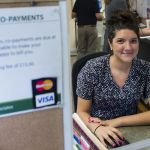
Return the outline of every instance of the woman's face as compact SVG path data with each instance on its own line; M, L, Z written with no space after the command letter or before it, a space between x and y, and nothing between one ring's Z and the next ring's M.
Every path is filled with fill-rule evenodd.
M110 44L110 48L113 50L113 56L114 56L118 59L124 62L132 62L133 59L137 56L139 48L139 40L135 32L129 29L123 29L116 31L116 34L112 41L113 42L108 44Z

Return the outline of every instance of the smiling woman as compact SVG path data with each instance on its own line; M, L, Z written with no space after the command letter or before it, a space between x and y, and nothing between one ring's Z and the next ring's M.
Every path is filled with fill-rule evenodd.
M114 37L112 42L110 43L109 41L110 47L113 51L114 55L112 56L118 57L120 61L124 62L123 63L127 62L131 63L133 59L137 56L139 48L139 41L137 36L135 32L129 29L123 29L125 30L120 30L116 32L116 36ZM110 63L112 64L116 63L114 62ZM118 65L118 62L117 63Z
M150 112L147 113L137 114L137 105L141 98L150 98L150 63L140 59L137 59L136 55L137 56L139 48L139 29L133 13L129 11L118 11L113 14L111 18L106 22L108 27L108 39L110 46L112 50L112 54L99 57L89 60L86 64L81 70L78 76L77 85L77 91L78 99L77 112L89 129L99 138L102 143L106 146L106 141L114 147L123 143L124 139L123 134L117 129L115 127L123 126L138 125L150 124ZM89 117L94 118L92 122L89 122Z

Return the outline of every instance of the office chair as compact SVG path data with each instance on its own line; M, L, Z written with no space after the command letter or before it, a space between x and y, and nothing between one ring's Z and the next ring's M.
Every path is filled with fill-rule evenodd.
M139 58L150 62L150 39L148 39L144 38L146 39L141 39L140 46L138 54L137 58L138 57ZM138 112L142 112L147 111L150 109L150 106L149 106L146 104L145 103L142 99L138 104Z
M77 82L77 78L78 74L87 61L93 58L94 58L108 54L109 53L103 52L97 52L95 53L89 54L81 58L74 63L72 69L72 89L74 104L74 110L76 113L77 107L77 97L76 92Z
M145 38L146 39L141 39L140 46L139 50L138 55L137 57L150 62L150 40Z
M150 62L150 40L145 38L143 39L141 39L140 43L139 52L137 56L139 58ZM137 108L138 112L142 112L147 111L150 109L149 106L148 106L141 100L138 104L138 110Z

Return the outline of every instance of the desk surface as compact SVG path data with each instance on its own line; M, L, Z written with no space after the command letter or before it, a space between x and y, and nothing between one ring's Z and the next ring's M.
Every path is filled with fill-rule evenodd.
M137 143L143 140L145 140L150 139L150 126L135 126L131 127L124 127L118 128L123 134L124 136L131 144L128 145L132 145L132 142L134 145L137 141ZM139 150L150 150L150 147L146 147L148 148L143 148ZM121 147L117 150L122 150L127 149L127 147L123 148L123 146L121 149Z
M122 127L118 129L123 133L124 137L126 137L127 140L131 143L135 142L149 138L150 138L150 126L135 126L137 127L133 126L135 127Z

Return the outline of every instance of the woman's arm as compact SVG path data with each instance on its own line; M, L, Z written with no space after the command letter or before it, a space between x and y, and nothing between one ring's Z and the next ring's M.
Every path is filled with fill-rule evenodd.
M90 120L89 122L90 115L90 111L92 103L92 101L90 100L86 100L79 97L78 98L77 112L80 117L89 129L90 129L93 133L95 129L99 124L94 122L93 124Z
M77 16L76 12L72 12L71 16L72 18L73 19L77 17Z
M98 21L102 21L104 18L102 14L100 13L96 13L95 15Z
M142 125L150 125L150 111L148 111L146 112L140 113L133 115L120 117L115 119L110 120L102 121L101 122L102 125L106 125L114 127L127 126Z
M140 36L150 36L150 28L140 28L139 32L140 30Z
M118 142L118 146L121 142L120 138L121 139L123 140L124 139L122 133L120 131L113 127L108 126L106 127L100 125L100 122L92 121L94 122L90 121L89 122L91 115L90 117L90 112L92 104L92 101L90 100L86 100L79 97L78 98L77 112L80 117L85 124L99 139L102 143L103 145L107 147L106 141L111 144L111 145L115 147L116 146L115 143L114 141ZM112 138L113 140L114 138L114 140L113 142Z

